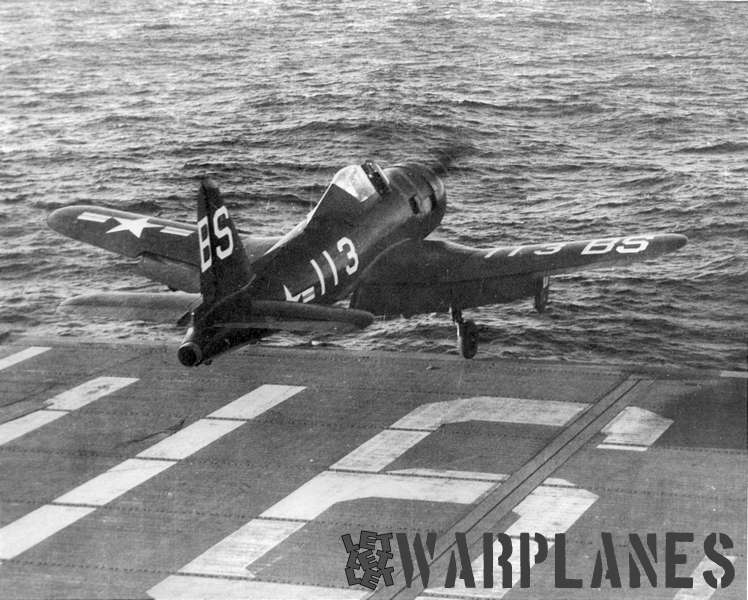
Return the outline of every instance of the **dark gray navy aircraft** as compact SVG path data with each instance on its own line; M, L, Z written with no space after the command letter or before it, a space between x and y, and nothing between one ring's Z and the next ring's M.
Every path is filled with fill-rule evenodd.
M121 319L151 319L166 315L189 327L177 356L185 367L209 362L216 355L280 330L303 333L351 330L368 326L377 315L386 317L448 311L457 326L460 353L471 359L477 351L477 325L461 316L463 309L533 297L536 311L542 312L548 302L549 276L590 267L601 267L649 258L683 247L687 237L675 234L651 234L481 249L426 238L444 218L447 197L442 180L430 169L414 163L385 169L369 161L340 170L306 219L281 238L240 237L213 181L203 179L197 198L197 224L189 224L94 206L73 206L57 209L47 219L52 229L71 237L138 260L141 273L171 288L171 293L95 293L67 300L66 305L86 309L115 310ZM334 304L350 298L349 307Z

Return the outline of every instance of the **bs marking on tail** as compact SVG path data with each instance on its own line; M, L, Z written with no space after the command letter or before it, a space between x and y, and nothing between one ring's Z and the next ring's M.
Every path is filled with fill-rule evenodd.
M228 212L225 206L222 206L214 212L212 220L212 226L214 237L221 242L213 248L218 259L223 260L227 258L232 254L234 247L234 242L232 233L227 224L229 219ZM207 215L198 220L198 230L200 253L201 271L204 272L212 266L212 256L208 216Z

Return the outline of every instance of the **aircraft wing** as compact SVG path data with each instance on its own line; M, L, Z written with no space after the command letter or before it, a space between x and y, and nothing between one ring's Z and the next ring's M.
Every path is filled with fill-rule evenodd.
M71 238L132 258L139 258L139 266L143 274L172 288L189 292L199 292L199 257L196 225L101 207L80 205L61 208L49 214L48 225L56 231Z
M394 247L384 254L363 274L361 283L355 291L350 307L368 311L374 314L391 316L446 311L452 306L467 308L510 301L534 295L538 280L548 276L590 268L605 267L648 259L682 247L687 241L685 236L674 234L652 234L482 249L472 248L453 243L433 240L409 241Z
M48 218L48 223L51 228L69 237L133 258L147 253L198 267L199 261L196 231L196 225L169 220L96 206L79 205L62 208L54 211Z

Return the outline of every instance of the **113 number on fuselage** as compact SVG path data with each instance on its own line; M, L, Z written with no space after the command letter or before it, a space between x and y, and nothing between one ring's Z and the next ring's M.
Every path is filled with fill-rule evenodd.
M292 293L287 283L283 283L285 300L306 303L325 296L337 289L341 283L341 276L344 272L349 278L358 271L360 264L360 259L354 242L348 237L339 238L333 249L322 251L318 257L310 259L308 263L312 268L314 274L303 278L305 283L299 286L297 281L293 288L303 287L296 294ZM319 288L319 295L317 295L317 283ZM343 257L343 263L339 258Z

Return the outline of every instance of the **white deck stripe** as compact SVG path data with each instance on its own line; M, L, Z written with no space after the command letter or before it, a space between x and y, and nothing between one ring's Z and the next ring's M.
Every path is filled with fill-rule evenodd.
M169 460L158 460L128 459L58 498L51 504L46 505L22 517L0 529L0 560L13 558L47 538L94 511L96 507L104 505L172 466L180 459L189 456L243 424L248 420L225 420L206 418L197 422L140 453L138 457L160 458ZM260 407L269 407L267 395L262 393L254 397ZM66 506L54 503L74 504L79 503L88 506ZM250 414L259 414L267 408L259 408ZM246 405L247 414L251 413L251 407ZM298 387L293 393L305 389Z
M278 544L303 527L306 523L302 521L290 521L267 519L253 519L236 531L216 544L207 551L180 569L179 573L203 574L215 576L241 577L246 578L254 575L247 569L247 565L253 563Z
M87 405L131 384L139 380L135 378L98 377L69 390L61 393L48 400L45 408L0 424L0 446L53 421L72 411Z
M220 438L241 426L246 421L234 420L201 419L136 455L140 458L150 458L171 460L175 461L185 459Z
M708 600L717 590L709 586L704 579L702 573L707 570L711 570L716 578L720 581L724 573L724 569L705 557L704 557L696 567L691 574L693 581L693 587L690 589L681 589L675 595L673 600ZM730 562L735 563L736 557L734 556L725 556Z
M207 417L214 418L239 419L248 420L256 417L303 390L305 387L282 385L263 385L212 413Z
M174 461L151 460L144 460L135 458L126 460L54 500L53 503L103 506L132 489L165 470L174 464Z
M565 532L595 503L598 498L596 494L580 488L565 488L540 485L512 510L520 516L505 532L511 536L517 536L523 532L535 532L540 533L548 539L552 539L555 534Z
M748 378L748 370L742 371L734 371L724 370L720 372L720 377L737 378Z
M20 518L0 529L0 559L10 559L25 551L73 523L94 511L94 507L45 505Z
M512 510L520 516L504 533L515 538L522 532L538 532L547 538L549 550L553 545L554 534L565 532L581 517L598 498L594 493L578 488L561 488L542 485L537 488ZM496 562L494 566L494 583L492 588L483 588L483 553L471 563L475 580L475 588L465 588L463 580L457 579L454 588L442 588L438 587L425 589L421 597L454 597L492 599L503 598L512 588L502 588L502 573ZM512 569L512 586L516 585L520 578L519 552L513 552L509 559ZM498 557L502 550L498 538L494 543L494 557ZM534 541L531 541L531 555L534 556L537 548Z
M507 474L453 470L449 470L422 468L409 468L404 469L388 471L389 474L412 475L426 477L444 477L452 479L465 479L483 481L494 481L499 482L507 480L510 476ZM548 478L543 481L542 485L551 486L574 487L579 487L569 481L561 478Z
M0 360L0 370L4 369L23 361L43 353L51 349L50 347L39 347L33 346L10 355L1 359Z
M336 503L370 497L457 503L464 504L474 502L483 494L495 486L495 482L442 478L430 478L374 473L333 472L327 471L319 474L264 512L260 515L267 518L312 520Z
M101 398L138 381L136 378L108 377L98 377L69 390L61 393L52 398L45 407L48 409L70 411L79 409Z
M600 432L606 435L603 444L608 445L642 446L646 447L650 446L657 441L673 423L673 419L665 418L651 411L633 406L628 406L616 415Z
M262 513L261 518L252 520L199 556L180 571L196 574L252 578L251 564L305 525L307 521L313 519L338 502L369 497L406 499L467 504L473 502L497 484L493 481L473 481L443 477L430 478L385 474L337 472L325 471L316 476L291 494ZM168 578L162 582L161 591L168 589L167 581L180 579L179 575ZM154 595L155 588L147 593Z
M496 473L450 470L433 469L425 468L409 468L404 469L388 471L389 474L410 475L426 477L447 477L453 479L463 479L483 481L494 481L498 482L507 480L509 475Z
M361 588L336 588L245 580L236 580L183 575L178 577L169 577L149 590L148 594L156 600L181 600L188 599L215 600L247 600L251 599L274 600L363 600L371 595L371 591Z
M443 424L470 420L562 426L588 408L590 404L489 397L480 397L433 403L416 408L388 429L370 439L333 465L330 470L319 474L242 527L199 556L175 575L170 576L146 592L157 599L181 598L187 590L200 589L199 597L221 598L236 594L240 597L264 597L258 590L265 590L280 598L292 597L299 589L302 597L314 598L314 586L299 586L248 581L244 587L239 580L225 578L230 577L253 579L252 564L280 544L308 521L315 518L336 503L368 497L460 503L471 503L496 486L507 476L463 471L453 472L430 469L414 469L385 473L378 472ZM561 487L548 493L562 496L572 485L563 479L548 479L545 483ZM572 487L571 495L578 491Z
M49 423L65 415L65 412L55 411L39 410L28 414L7 422L0 424L0 445L3 445L15 439Z
M330 469L378 472L429 435L430 431L394 430L384 430L363 444L331 466Z
M391 428L416 429L433 431L439 428L442 424L464 422L471 420L555 426L563 426L591 405L584 403L579 403L496 397L477 397L451 401L439 402L422 405L395 423Z
M609 444L604 443L597 445L598 449L633 451L637 451L642 452L647 450L649 446L644 446L624 444Z

